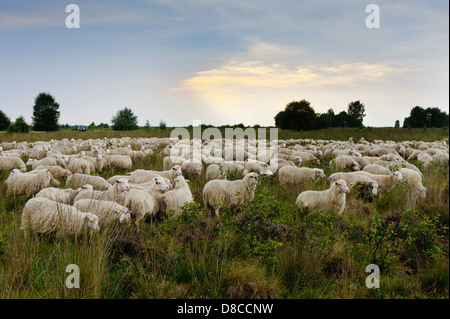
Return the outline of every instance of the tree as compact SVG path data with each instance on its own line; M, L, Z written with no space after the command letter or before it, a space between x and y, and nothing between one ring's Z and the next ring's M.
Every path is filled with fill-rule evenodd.
M30 130L30 125L27 124L24 117L22 116L21 116L17 118L14 123L11 123L7 130L9 131L7 132L19 132L28 133Z
M342 111L336 115L334 121L334 126L337 127L347 127L348 125L349 119L347 112L343 111Z
M35 99L35 103L33 109L33 122L34 130L39 131L56 131L59 129L58 120L60 115L59 108L60 105L56 102L53 96L48 93L39 93Z
M349 102L347 111L348 119L347 125L350 127L358 127L363 125L363 119L365 116L365 105L358 100L350 103Z
M162 130L165 130L167 127L167 125L165 121L161 120L160 120L159 124L159 128Z
M113 130L117 131L121 131L136 130L138 127L137 122L138 124L137 116L133 114L132 110L128 108L124 108L124 109L117 111L116 115L112 117L112 126Z
M400 124L399 120L396 120L395 123L395 128L399 128L400 126Z
M7 129L11 123L11 122L8 116L1 110L0 111L0 131L7 130Z
M427 125L427 121L426 110L419 106L416 106L411 109L410 113L409 122L409 127L416 128L421 128Z
M404 119L403 124L403 128L407 128L409 127L409 123L410 119L411 118L407 117L405 118Z
M95 122L91 122L93 123L89 124L88 129L95 129L96 127Z
M144 124L144 129L148 131L149 129L150 131L151 127L148 119L147 118L145 125Z
M297 131L302 130L311 130L314 128L316 120L316 115L313 108L310 106L310 102L304 99L300 101L293 101L286 105L285 110L278 113L275 117L275 126L280 128L284 130L288 129Z
M327 111L326 115L327 113L329 120L330 118L330 127L335 127L335 114L333 109L331 108Z
M331 120L328 114L329 113L323 113L319 114L316 114L316 120L315 129L326 129L330 127L331 127Z

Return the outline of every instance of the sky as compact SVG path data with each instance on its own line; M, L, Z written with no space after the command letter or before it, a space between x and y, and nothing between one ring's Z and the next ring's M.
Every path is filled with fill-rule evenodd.
M274 126L274 116L291 101L308 100L318 114L332 108L337 113L347 109L348 103L358 100L365 104L364 126L393 126L397 119L402 123L413 106L435 107L449 113L449 2L442 0L418 1L372 0L368 2L357 0L325 1L277 0L106 0L98 1L24 0L12 1L0 0L0 108L13 120L22 114L30 124L34 99L41 91L51 93L60 105L60 124L109 123L116 112L125 107L131 108L143 126L147 120L154 127L163 119L169 126L187 126L198 120L205 124L217 125L243 123L249 125ZM66 6L72 3L78 5L80 12L80 28L66 28ZM379 7L379 28L367 28L365 19L372 14L365 9L371 2Z

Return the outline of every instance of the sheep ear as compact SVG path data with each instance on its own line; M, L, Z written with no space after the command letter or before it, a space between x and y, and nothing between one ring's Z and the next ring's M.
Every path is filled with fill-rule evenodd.
M120 212L117 210L113 210L114 213L118 214Z

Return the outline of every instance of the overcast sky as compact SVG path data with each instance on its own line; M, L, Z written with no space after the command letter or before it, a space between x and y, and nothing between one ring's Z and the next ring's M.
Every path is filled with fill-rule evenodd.
M117 110L127 106L135 112L142 126L148 118L151 125L157 125L162 118L170 126L186 126L197 120L214 125L242 123L247 124L274 125L274 116L293 100L307 99L318 113L333 108L336 113L346 109L349 102L359 100L366 105L365 126L393 126L397 118L402 122L413 106L436 107L449 112L449 1L365 1L357 0L326 1L272 0L131 0L77 1L44 0L12 1L0 0L0 107L12 120L23 114L30 124L34 99L39 92L50 92L60 104L60 123L81 124L109 122ZM81 28L66 29L66 7L70 2L79 5ZM376 3L380 9L380 28L366 28L366 5Z

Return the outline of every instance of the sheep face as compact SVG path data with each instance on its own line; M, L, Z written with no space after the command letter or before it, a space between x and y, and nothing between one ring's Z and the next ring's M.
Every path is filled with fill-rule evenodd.
M423 187L420 187L418 190L419 193L422 199L425 199L426 198L427 188Z
M377 182L375 181L371 182L370 181L369 186L370 188L373 196L377 196L379 186Z
M35 159L30 158L30 160L29 158L26 164L26 166L31 166L35 160Z
M350 193L350 189L348 188L347 183L345 180L339 179L341 180L336 181L335 183L338 188L339 192L342 193L348 194Z
M182 174L182 169L180 165L176 165L172 167L172 171L174 175L175 176L181 176Z
M91 230L99 232L99 216L93 215L95 214L88 213L85 218L87 223L88 228L93 229Z
M131 211L127 210L123 212L117 211L119 210L114 210L114 213L118 214L118 219L120 223L125 223L123 222L129 223L131 220Z
M315 173L315 178L316 180L320 178L324 178L326 175L325 176L324 170L321 169L317 169Z
M258 183L258 174L253 172L254 173L249 173L245 176L249 179L251 187L252 186L256 186Z
M125 178L120 178L120 179L116 181L116 186L117 184L118 189L120 192L124 192L129 191L131 187L130 188L129 180Z
M397 171L392 174L394 174L397 181L401 181L403 178L402 173L399 171Z
M164 178L159 177L155 177L155 190L157 191L164 192L169 190L172 189L170 182L169 182Z
M93 186L89 184L86 184L80 187L84 190L88 190L92 191L93 190Z
M10 176L12 176L20 174L21 171L18 169L12 169L10 173Z

